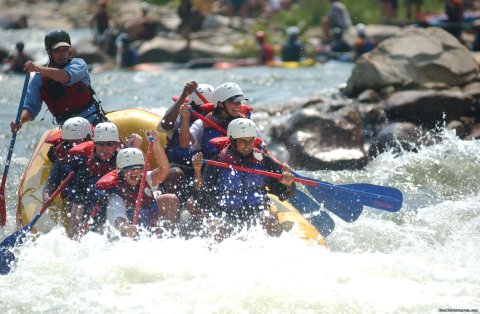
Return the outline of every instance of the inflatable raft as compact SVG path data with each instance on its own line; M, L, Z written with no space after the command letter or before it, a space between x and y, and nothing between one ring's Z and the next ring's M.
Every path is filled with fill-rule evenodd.
M43 135L34 151L20 183L18 194L17 223L19 227L23 226L29 223L41 209L42 203L42 190L47 180L52 164L46 155L52 144L44 143L47 138L60 130L57 128L46 131ZM297 237L316 242L322 246L326 246L325 240L313 225L301 215L297 209L288 202L280 202L275 196L270 195L272 213L276 214L284 231L286 231ZM119 130L121 138L126 138L132 133L137 133L143 136L146 130L155 130L161 117L149 111L138 109L127 109L125 110L115 111L107 114L109 120L116 124ZM63 201L59 196L54 203L44 215L39 220L34 227L34 231L45 233L58 225L62 225L67 229L69 228ZM156 167L155 161L152 159L150 164L152 168ZM144 140L144 145L143 150L146 151L147 140ZM161 139L165 144L166 138L164 134Z

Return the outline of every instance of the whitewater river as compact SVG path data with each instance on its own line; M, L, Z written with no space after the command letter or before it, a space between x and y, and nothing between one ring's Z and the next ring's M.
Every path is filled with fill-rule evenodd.
M60 227L17 251L18 263L9 275L0 277L0 313L315 313L437 313L443 310L480 310L480 143L476 141L462 141L445 130L442 143L423 148L417 153L405 153L397 157L389 152L382 154L361 171L331 171L303 172L308 176L337 184L360 182L394 186L404 193L404 206L399 213L391 214L367 208L356 222L349 224L332 215L337 227L328 238L329 250L286 235L279 238L268 238L259 231L251 232L244 240L230 239L212 248L206 240L160 239L146 239L136 242L125 240L110 242L101 236L91 233L79 242L70 241ZM261 108L295 97L304 97L328 92L347 81L352 65L330 62L319 67L294 70L266 68L222 70L183 70L163 72L108 72L92 76L92 83L106 110L140 107L162 114L170 104L170 96L180 94L185 82L192 80L216 86L227 81L237 82L251 99L254 107ZM16 194L22 173L41 134L51 127L51 116L47 113L43 121L39 118L22 129L18 136L7 182L7 225L0 229L0 240L15 231ZM0 165L3 169L11 136L8 124L15 117L24 77L0 75Z

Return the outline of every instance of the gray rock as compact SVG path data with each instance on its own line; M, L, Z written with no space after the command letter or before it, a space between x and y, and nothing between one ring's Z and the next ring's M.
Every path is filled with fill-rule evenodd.
M410 122L421 125L430 127L434 127L440 122L457 119L468 112L473 104L473 98L462 91L458 90L435 91L429 90L423 91L415 90L398 92L394 94L386 100L386 109L387 116L390 120L400 122Z
M367 160L366 155L363 149L363 139L359 111L353 106L349 106L329 113L320 112L313 108L309 108L298 110L293 114L287 125L284 140L291 157L290 161L295 165L309 170L330 169L340 170L341 169L357 169L366 165Z
M422 145L428 145L434 142L425 130L412 123L392 123L382 130L373 141L368 153L370 158L373 158L386 151L392 149L394 153L400 153L403 151L416 151Z
M357 62L355 67L344 91L347 95L354 96L363 91L370 88L379 91L390 85L399 89L416 88L428 83L442 83L449 86L462 86L475 80L478 74L478 67L474 59L465 46L460 43L457 39L445 31L439 28L432 27L425 29L410 29L404 30L398 35L388 39L379 44L372 52L362 55Z

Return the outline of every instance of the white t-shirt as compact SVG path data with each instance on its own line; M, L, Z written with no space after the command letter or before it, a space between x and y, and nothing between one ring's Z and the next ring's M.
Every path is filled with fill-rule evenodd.
M127 211L127 207L123 199L119 195L115 194L110 194L106 210L107 220L111 226L115 226L115 221L119 218L124 218L128 220ZM158 186L152 187L152 171L148 171L147 174L146 181L148 185L152 191L156 191L158 188Z
M194 150L201 150L201 145L205 126L202 120L198 119L199 120L194 121L189 130L193 138L194 142L191 147Z

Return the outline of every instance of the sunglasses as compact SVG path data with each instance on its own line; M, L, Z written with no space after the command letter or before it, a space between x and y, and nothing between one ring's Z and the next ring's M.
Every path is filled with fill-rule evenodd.
M100 147L106 146L113 147L111 146L116 146L117 144L117 142L95 142L96 147L97 146L102 146Z

